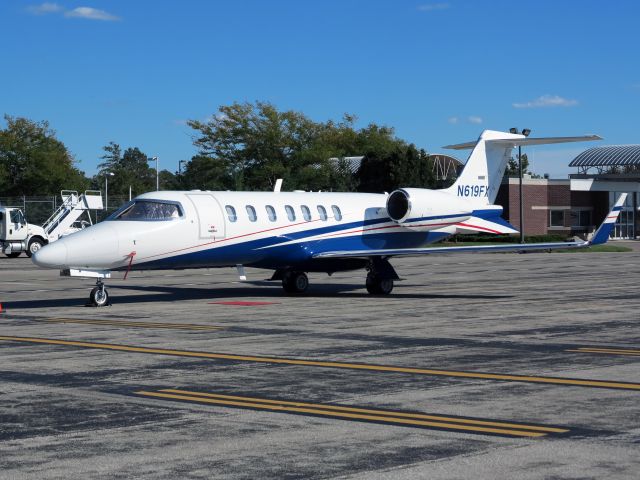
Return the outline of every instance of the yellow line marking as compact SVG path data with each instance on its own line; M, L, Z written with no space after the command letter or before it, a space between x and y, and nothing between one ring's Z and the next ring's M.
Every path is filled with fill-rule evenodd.
M220 330L221 327L193 324L170 323L158 322L125 321L115 320L87 319L65 318L49 318L45 319L38 319L35 321L41 321L49 323L69 323L97 325L129 327L152 328L178 329L193 330L204 330L209 331Z
M136 394L145 396L163 398L192 401L203 403L260 409L281 412L289 412L304 413L325 416L351 419L375 421L405 425L441 428L474 432L480 432L523 437L541 437L548 434L541 432L536 432L513 429L506 429L464 425L444 422L437 422L394 417L383 415L377 415L341 412L315 408L274 405L244 401L236 401L163 393L159 392L137 391Z
M595 353L617 355L640 356L640 350L627 349L623 349L588 347L583 347L575 349L570 349L566 350L567 352L590 353Z
M511 428L558 433L564 433L570 431L567 429L542 426L520 424L504 422L490 421L449 417L441 415L434 415L396 411L391 411L330 405L267 399L198 392L175 389L163 389L159 392L191 396L195 397L216 398L226 400L248 401L267 404L315 408L333 411L340 411L357 413L372 414L383 416L411 418L415 419L444 421L448 422L475 425Z
M636 383L568 378L533 376L444 370L352 363L325 361L294 359L278 357L268 357L204 352L188 351L98 343L26 337L0 336L0 340L42 344L70 346L99 349L155 354L249 362L321 367L371 371L405 373L422 375L495 380L548 384L606 388L632 390L640 390L640 384Z

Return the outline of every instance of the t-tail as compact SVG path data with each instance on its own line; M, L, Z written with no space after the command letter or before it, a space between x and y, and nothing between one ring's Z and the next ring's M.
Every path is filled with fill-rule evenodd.
M571 137L528 138L523 135L497 131L485 130L476 141L442 147L444 148L459 150L473 149L464 168L455 183L445 191L450 194L466 199L476 208L481 208L494 203L508 162L512 155L513 148L519 146L537 145L602 140L600 136L594 135Z

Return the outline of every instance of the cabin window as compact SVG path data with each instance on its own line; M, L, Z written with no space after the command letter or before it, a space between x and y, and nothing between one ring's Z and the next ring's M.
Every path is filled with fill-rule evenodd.
M327 212L324 206L320 205L318 205L317 208L320 218L322 221L326 221L328 217L327 216Z
M256 211L254 207L250 205L246 205L246 210L250 221L252 222L256 222L257 218L257 216Z
M301 208L302 213L305 220L306 221L311 221L311 214L310 210L306 205L302 205Z
M183 216L182 209L178 203L174 202L168 202L152 200L134 200L123 207L110 216L107 220L136 221L161 221L174 220Z
M276 213L276 212L273 206L269 205L266 205L266 209L268 217L271 222L275 222L277 218Z
M336 221L340 221L342 220L342 216L341 211L339 207L335 205L332 205L331 208L334 215L334 217Z
M227 213L229 221L232 222L236 222L237 218L237 216L236 211L234 207L230 205L226 205L225 209Z
M285 205L285 209L288 219L293 222L294 220L295 222L296 218L295 212L292 206L288 205Z

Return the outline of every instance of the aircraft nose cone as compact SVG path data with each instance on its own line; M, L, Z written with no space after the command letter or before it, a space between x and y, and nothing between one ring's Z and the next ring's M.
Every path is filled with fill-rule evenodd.
M32 259L33 263L40 267L49 268L62 268L66 266L67 262L67 257L68 251L66 246L64 240L59 240L54 243L49 244L40 249L33 254Z

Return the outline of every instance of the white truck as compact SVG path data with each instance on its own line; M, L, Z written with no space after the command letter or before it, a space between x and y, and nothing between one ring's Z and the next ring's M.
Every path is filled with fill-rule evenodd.
M86 211L103 209L101 192L89 190L79 195L76 191L62 190L62 202L60 206L42 226L34 225L27 222L23 213L19 207L0 207L0 250L7 256L12 258L17 257L24 251L29 258L36 251L46 244L56 241L61 237L77 231L85 225L91 224L91 216L87 215L88 221L83 221L79 226L80 218Z

